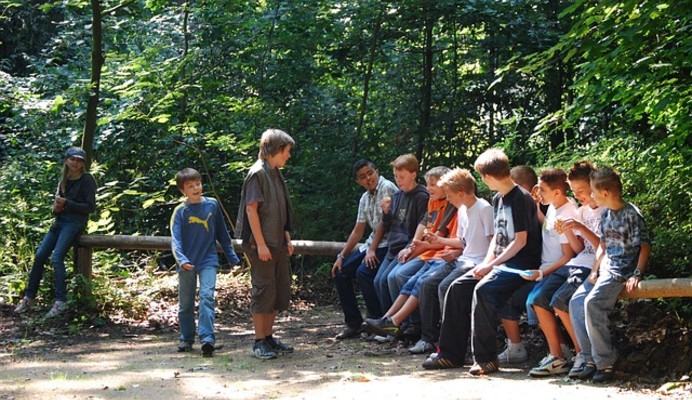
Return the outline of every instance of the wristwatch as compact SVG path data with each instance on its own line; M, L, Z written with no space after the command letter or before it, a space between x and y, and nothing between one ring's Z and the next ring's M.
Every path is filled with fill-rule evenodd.
M639 269L635 269L633 272L633 276L635 276L639 278L641 278L642 274L642 273Z
M340 253L338 253L336 257L338 258L336 259L342 259L342 260L346 258Z

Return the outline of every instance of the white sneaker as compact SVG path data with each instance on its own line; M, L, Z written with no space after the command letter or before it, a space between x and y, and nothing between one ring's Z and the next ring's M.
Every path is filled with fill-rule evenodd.
M563 356L564 360L572 361L569 363L574 364L575 362L575 357L571 354L573 354L569 347L566 344L562 343L560 344ZM544 364L552 357L549 351L545 357L544 357L539 361L539 365L543 365Z
M550 356L546 361L537 367L531 369L529 373L530 376L535 377L549 376L552 375L563 374L569 371L569 366L567 360L564 358Z
M23 313L31 309L32 306L34 301L33 299L27 297L23 297L22 299L14 310L15 313Z
M61 301L55 301L50 311L46 314L45 318L53 318L59 315L64 312L67 306L65 302Z
M528 354L524 345L523 341L518 343L513 343L506 339L507 346L503 352L498 355L498 360L501 365L506 364L514 364L521 363L525 362L528 358Z

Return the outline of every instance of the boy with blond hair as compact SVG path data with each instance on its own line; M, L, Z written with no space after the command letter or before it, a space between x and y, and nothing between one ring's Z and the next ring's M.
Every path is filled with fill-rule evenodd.
M587 363L577 378L590 379L597 383L611 381L614 376L613 367L617 357L611 338L608 326L608 315L613 309L622 290L633 291L640 281L647 264L651 249L651 240L641 212L632 204L624 201L622 197L622 183L619 174L611 168L598 168L590 174L592 195L597 205L605 207L601 217L600 241L596 254L596 262L587 280L573 295L569 306L570 316L575 335Z

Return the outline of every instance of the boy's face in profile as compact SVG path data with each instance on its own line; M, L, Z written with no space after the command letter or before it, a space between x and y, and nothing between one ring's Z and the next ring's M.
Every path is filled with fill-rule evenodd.
M416 185L416 178L417 174L415 172L411 172L405 169L394 169L394 175L396 183L400 190L406 192L410 191L414 189Z
M447 188L444 190L448 200L451 203L456 207L459 208L463 205L464 197L464 193L460 191L461 192L456 192Z
M446 194L444 190L437 185L439 180L432 177L426 180L427 190L430 196L431 200L442 200L446 198Z
M378 182L379 178L379 174L377 170L367 164L356 172L356 182L366 190L372 192L376 189Z
M284 167L287 163L291 156L290 152L291 150L291 145L286 145L282 150L270 157L273 161L272 165L276 168L280 168Z
M574 195L577 199L581 205L588 205L592 207L596 207L596 203L591 195L592 191L591 189L590 182L585 180L575 180L569 182L572 191Z
M182 190L180 189L182 193L186 196L189 203L197 203L201 202L203 189L202 182L199 180L189 180L184 182Z
M542 204L550 204L556 200L558 191L550 188L550 186L545 182L540 181L539 184L539 192L541 199Z

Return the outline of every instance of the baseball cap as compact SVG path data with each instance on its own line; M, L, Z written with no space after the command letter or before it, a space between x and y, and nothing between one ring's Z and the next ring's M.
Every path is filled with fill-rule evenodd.
M72 157L79 158L83 160L86 160L86 152L82 149L78 147L70 147L65 153L65 158Z

